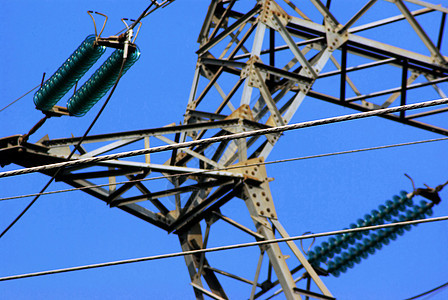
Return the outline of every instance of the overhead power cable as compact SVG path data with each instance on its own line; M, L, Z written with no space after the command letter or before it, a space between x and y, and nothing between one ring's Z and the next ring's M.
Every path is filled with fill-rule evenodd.
M67 159L71 160L71 158L80 146L82 142L87 136L102 113L112 96L116 88L121 77L124 66L126 61L126 57L124 57L122 62L118 76L106 100L94 119L89 126L82 137L74 148L69 155ZM47 183L35 197L24 209L2 232L0 235L1 239L17 222L32 206L39 198L41 194L45 192L46 190L54 180L56 177L64 167L60 166L55 172Z
M167 145L146 149L125 152L89 158L79 159L73 161L51 164L35 167L3 172L0 173L0 178L49 170L62 167L73 166L78 166L95 163L103 161L154 153L195 146L249 137L276 133L328 124L336 123L345 121L365 118L373 116L383 115L403 111L439 105L448 103L448 98L441 99L389 108L335 117L287 125L264 129L250 131L205 139Z
M426 295L430 294L434 292L442 289L448 287L448 282L445 283L437 287L425 292L418 295L414 296L410 298L404 299L407 300L412 300L417 299Z
M40 86L42 85L40 84L36 86L24 94L7 105L1 109L0 108L0 112L4 111L4 110L12 105L30 93Z
M206 170L202 170L194 172L172 174L168 175L139 179L125 181L119 182L85 186L76 188L65 189L41 193L29 194L0 198L0 201L10 200L43 195L57 194L58 193L69 192L87 189L117 185L128 183L140 182L171 178L179 176L185 176L203 174L210 172L225 171L241 167L239 166L229 166L229 167ZM434 142L444 141L448 140L448 137L424 140L388 145L365 148L360 149L350 150L314 155L283 159L272 161L252 163L245 166L249 167L289 162L326 157L333 156L378 150L420 144Z
M354 232L373 230L392 227L434 222L443 221L448 220L448 216L434 218L406 221L380 225L333 231L321 233L301 235L292 237L275 239L253 242L224 246L180 252L145 257L130 259L94 264L44 271L10 276L0 277L0 281L4 281L20 279L62 273L84 270L110 266L134 263L155 260L191 255L235 249L285 242L335 235Z

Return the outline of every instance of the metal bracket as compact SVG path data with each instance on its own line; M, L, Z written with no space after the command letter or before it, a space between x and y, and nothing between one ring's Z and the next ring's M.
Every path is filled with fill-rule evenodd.
M286 26L292 18L292 17L283 10L276 2L268 0L265 0L263 6L262 11L260 15L260 21L267 25L268 26L274 29L279 29L279 26L276 19L274 17L275 14L277 18L281 22L283 26Z
M331 22L325 22L326 37L327 45L328 49L332 52L339 48L342 45L348 40L348 31L345 31L340 33L337 31L343 28L341 24L337 25L336 27L331 24Z
M261 59L257 56L253 56L246 62L246 66L242 69L240 77L241 79L245 79L245 78L249 80L249 86L259 88L261 84L256 84L257 78L255 71L255 67L256 68L254 64L257 62L262 62ZM266 75L264 73L264 79Z

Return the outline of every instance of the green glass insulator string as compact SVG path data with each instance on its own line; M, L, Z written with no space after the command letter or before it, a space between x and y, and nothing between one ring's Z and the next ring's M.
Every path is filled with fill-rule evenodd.
M107 92L115 83L119 75L121 66L123 59L123 50L118 49L111 54L111 55L102 65L76 92L67 102L67 107L70 114L74 116L80 117L85 115ZM123 76L129 68L137 61L140 56L140 52L137 47L128 57L123 67L122 74Z
M103 46L94 46L95 35L89 35L73 53L53 75L47 80L44 83L34 95L33 99L37 109L45 111L49 111L76 83L92 66L102 55L107 48Z
M373 232L368 231L348 233L329 238L329 240L314 248L308 253L308 257L311 264L318 266L322 263L328 263L328 272L334 276L338 276L354 266L370 255L381 249L383 245L388 245L391 240L395 240L400 236L411 229L411 226L408 226L383 229ZM406 221L426 218L426 216L432 215L432 208L435 203L429 203L425 201L421 201L419 205L414 205L412 199L407 197L407 192L401 191L399 196L395 196L390 200L386 201L385 205L381 205L376 209L372 210L370 214L365 215L363 219L359 219L356 223L351 224L349 228L358 228L368 226L384 224L387 221Z

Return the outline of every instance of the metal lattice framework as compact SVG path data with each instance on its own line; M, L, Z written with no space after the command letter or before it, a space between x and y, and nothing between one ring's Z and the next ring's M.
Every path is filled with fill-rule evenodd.
M319 0L308 0L295 4L291 1L259 0L249 9L243 1L212 0L199 36L198 60L183 124L152 129L90 136L85 139L80 150L73 159L93 157L112 152L164 144L169 144L288 124L307 96L362 111L366 111L418 102L412 93L430 87L436 97L447 97L439 84L448 80L447 58L440 51L443 36L445 20L448 9L416 0L368 1L342 25L333 15L330 7ZM174 150L170 153L147 155L136 160L114 160L65 169L55 179L76 187L87 187L106 177L111 184L109 188L87 188L83 191L162 229L177 234L184 251L206 248L211 226L218 221L225 221L257 240L274 239L276 234L285 237L289 236L278 219L269 185L270 180L263 165L252 165L266 159L279 139L280 133ZM324 299L334 298L319 276L326 275L324 270L315 270L293 241L288 246L298 265L291 270L279 245L275 244L260 247L255 279L248 280L214 266L204 255L186 256L185 260L196 298L203 299L205 295L215 299L227 299L226 292L218 277L225 276L253 285L249 299L259 298L279 284L287 299L298 299L303 295ZM71 148L81 138L43 139L33 144L25 141L18 135L0 139L0 163L5 164L13 163L28 167L66 161ZM410 47L405 49L368 38L370 32L398 22L407 24L419 38L420 44L416 49L424 48L425 55ZM444 108L426 109L410 115L403 112L381 116L388 119L448 136L448 129L430 122L440 120L433 117L448 110ZM219 208L235 198L243 199L254 227L249 228L222 214ZM365 92L356 86L361 76L366 79L372 73L389 71L397 75L397 86L377 89L374 84ZM382 5L401 14L354 26L376 5ZM416 17L430 13L441 20L435 40L427 35ZM156 187L152 181L142 182L136 180L153 177L167 174L170 187ZM292 277L295 273L308 280L307 286L299 288ZM327 91L325 81L339 82L339 90ZM311 8L321 13L317 19L308 18L306 11ZM264 255L269 259L268 274L261 274ZM419 5L419 9L410 12L408 4ZM174 197L173 203L158 199L169 196ZM311 281L318 288L310 292ZM45 174L51 176L56 172L48 169ZM130 180L123 184L113 184L117 181ZM238 167L223 171L227 166Z

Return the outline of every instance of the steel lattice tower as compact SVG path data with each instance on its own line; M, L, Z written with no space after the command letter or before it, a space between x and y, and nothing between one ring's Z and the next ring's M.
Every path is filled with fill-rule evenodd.
M82 144L89 144L89 151L84 148L75 155L75 159L93 157L131 146L148 148L157 143L171 144L284 125L290 123L306 96L362 111L366 111L407 104L410 92L429 87L442 98L446 96L439 84L448 80L447 58L441 53L445 19L448 9L416 0L391 0L388 5L402 14L362 25L354 26L378 1L369 1L343 25L331 13L331 6L323 4L320 0L309 0L300 2L264 0L250 2L251 7L242 1L212 0L199 35L198 59L183 123L153 129L88 136ZM75 187L92 186L97 178L109 178L110 188L91 187L83 191L162 229L177 235L183 251L206 248L212 226L216 222L226 222L259 241L289 236L278 217L269 185L271 180L263 164L280 138L280 133L211 144L204 144L172 151L168 160L156 154L143 156L139 161L122 159L66 168L56 179ZM285 251L275 244L260 247L256 254L258 262L253 281L227 272L224 267L213 265L206 255L186 256L185 260L196 298L203 299L205 295L215 299L227 299L224 286L220 283L219 276L226 276L253 285L248 298L258 298L280 285L287 299L300 299L302 294L322 299L333 299L332 295L321 278L326 270L314 269L294 242L287 242L293 260L297 260L295 269L287 265ZM45 139L33 144L23 140L21 135L0 139L0 161L3 165L13 163L26 167L67 161L68 149L81 138ZM396 22L407 22L420 39L426 54L422 54L410 47L401 48L368 38L368 32ZM398 74L396 87L363 92L356 87L356 72L380 72L385 66ZM411 114L405 112L381 116L391 120L448 136L448 130L437 124L427 124L426 119L448 110L444 108L427 109ZM250 228L232 219L231 215L223 215L220 208L230 201L240 201L244 203L254 227ZM436 39L429 37L415 17L430 13L442 18ZM151 181L143 182L138 180L166 174L171 187L158 191L152 191ZM327 91L324 80L338 81L340 88L336 91ZM297 286L292 275L309 279L307 286ZM305 11L311 8L319 12L319 18L310 19ZM262 274L263 257L268 260L268 274ZM415 11L408 10L408 3L418 4L422 7ZM158 198L173 196L175 200L172 205ZM128 184L114 185L118 178L129 180ZM55 171L49 170L42 173L52 176ZM311 282L317 288L310 292ZM414 83L423 78L424 82Z

